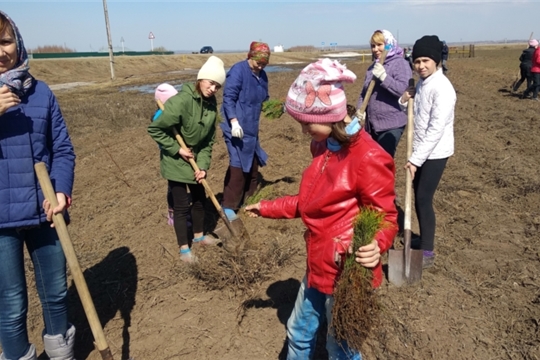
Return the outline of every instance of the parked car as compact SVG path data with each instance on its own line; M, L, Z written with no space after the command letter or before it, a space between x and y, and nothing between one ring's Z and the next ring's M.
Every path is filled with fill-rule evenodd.
M210 46L203 46L200 51L201 54L205 54L207 53L212 54L213 52L213 48Z

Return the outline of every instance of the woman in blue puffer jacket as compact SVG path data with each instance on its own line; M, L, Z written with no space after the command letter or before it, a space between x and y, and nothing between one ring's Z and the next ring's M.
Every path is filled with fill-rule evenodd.
M74 176L75 156L65 123L54 95L46 84L36 80L29 74L28 57L22 38L14 22L4 13L0 11L0 203L2 207L0 214L0 344L3 352L0 356L1 360L30 360L37 359L35 346L29 343L26 322L28 303L23 251L25 245L34 266L36 285L42 306L45 328L43 332L44 347L50 359L65 360L73 359L75 328L67 320L67 293L66 262L57 233L51 222L53 214L64 213L70 203ZM44 197L34 172L34 164L40 162L46 163L59 205L54 209Z

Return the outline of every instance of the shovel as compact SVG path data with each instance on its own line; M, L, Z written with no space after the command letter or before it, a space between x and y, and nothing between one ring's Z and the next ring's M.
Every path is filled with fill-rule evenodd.
M242 249L245 242L239 240L244 239L249 240L249 235L241 219L237 218L232 222L228 219L205 178L201 182L217 211L220 217L225 224L229 232L230 236L226 236L229 234L224 234L220 239L222 240L223 248L227 251L238 255ZM188 148L183 139L175 128L172 128L173 132L176 139L183 149L188 150ZM189 162L194 171L198 171L199 167L193 158L189 158ZM159 107L163 112L164 108L163 104L159 99L155 99Z
M114 360L104 335L103 330L84 277L82 272L71 240L67 228L63 215L60 213L53 215L53 221L64 253L78 293L90 326L93 336L95 340L95 344L103 360ZM45 164L41 162L34 165L36 174L44 195L53 208L59 205Z
M358 118L361 119L362 114L365 113L369 100L374 88L376 81L375 77L374 79L373 77L369 84L361 106L357 111L356 113ZM384 64L388 51L386 48L385 49L381 54L379 61L380 64ZM361 123L362 127L364 127L365 118Z
M407 168L406 175L405 210L404 219L404 248L401 250L389 249L388 268L388 278L391 283L399 287L406 283L412 284L421 280L422 274L423 250L415 250L411 249L411 213L412 191L412 178L409 170ZM407 159L409 159L412 153L413 125L413 101L412 97L408 102L407 141ZM409 86L414 86L414 79L409 79Z

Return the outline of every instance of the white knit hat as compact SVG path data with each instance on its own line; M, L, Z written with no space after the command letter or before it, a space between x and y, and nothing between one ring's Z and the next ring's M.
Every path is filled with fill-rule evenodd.
M218 83L223 86L226 76L224 65L223 61L219 58L215 56L210 56L203 66L200 69L197 76L197 80L205 79L214 81Z

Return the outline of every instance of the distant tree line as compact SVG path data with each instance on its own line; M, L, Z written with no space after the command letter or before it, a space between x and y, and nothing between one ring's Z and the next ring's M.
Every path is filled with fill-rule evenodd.
M285 51L290 52L316 52L320 51L315 47L310 45L303 45L305 46L299 45L301 46L295 46L290 48Z
M69 48L65 46L51 45L47 45L45 46L39 46L31 50L32 53L69 53L76 52L76 50L74 49Z
M46 45L44 46L39 46L35 48L30 50L31 53L72 53L77 52L76 49L69 48L65 46L51 45ZM164 53L169 51L165 47L161 46L154 48L153 52L160 52ZM116 53L122 51L122 48L115 47L114 50ZM108 51L108 48L104 48L99 51Z
M160 47L156 47L152 50L155 52L168 52L168 50L163 46L158 46Z

